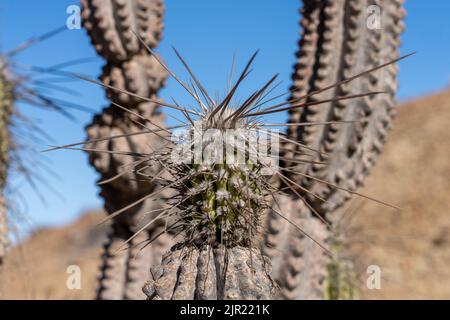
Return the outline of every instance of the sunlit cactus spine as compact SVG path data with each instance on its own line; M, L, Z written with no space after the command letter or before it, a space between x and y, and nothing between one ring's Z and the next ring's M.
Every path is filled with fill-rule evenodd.
M145 101L139 97L157 99L156 94L164 84L167 76L166 72L156 60L145 50L145 46L156 47L161 38L163 26L162 22L164 7L161 0L132 0L128 1L116 0L81 0L83 25L87 31L96 50L107 61L100 79L112 104L94 117L92 124L87 127L88 139L95 142L85 144L86 150L99 149L113 151L109 153L90 153L90 162L101 175L100 181L108 182L101 185L101 195L105 201L105 209L110 214L116 212L135 200L154 190L155 185L140 181L135 173L128 170L138 158L133 159L113 152L149 153L152 148L159 148L162 140L159 136L132 135L141 130L143 125L163 127L164 116L158 111L158 104ZM170 236L161 237L152 246L140 251L136 248L141 238L129 243L124 253L115 251L152 216L151 212L163 205L162 201L149 200L129 209L126 213L115 218L104 253L97 299L143 299L142 286L151 265L159 261L163 253L171 244ZM142 237L151 237L158 232L164 225L156 224L151 226ZM158 172L159 166L145 167L139 166L135 169L144 172ZM103 138L122 135L122 139L108 140ZM149 119L152 124L146 121L141 119Z

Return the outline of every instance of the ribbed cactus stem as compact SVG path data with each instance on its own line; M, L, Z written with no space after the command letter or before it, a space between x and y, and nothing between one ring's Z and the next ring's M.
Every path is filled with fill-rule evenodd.
M161 264L152 268L151 273L151 279L146 284L143 290L150 300L175 300L184 299L207 300L219 300L244 299L251 300L272 299L276 293L276 283L270 278L271 269L269 260L261 255L256 249L252 249L240 247L226 248L222 246L214 247L206 246L201 249L195 248L175 248L164 256Z
M10 135L9 126L11 121L13 98L12 87L7 78L6 69L4 62L0 56L0 263L1 263L6 253L8 241L7 214L4 191L7 179L9 162L10 140Z
M295 180L298 192L316 213L313 217L319 215L331 222L355 190L360 187L380 154L395 111L395 101L397 66L393 64L347 83L324 90L328 86L398 58L398 51L405 13L402 0L335 0L331 1L303 0L301 11L301 35L293 74L291 91L293 99L302 97L309 103L329 99L318 108L313 105L290 110L287 136L301 144L285 143L282 148L287 160L282 165L287 168L296 165L295 159L303 157L298 153L304 146L321 151L313 154L315 161L297 163L297 170L303 174L288 173L290 179ZM286 223L274 215L268 215L267 225L271 227L266 237L275 248L267 248L266 251L284 258L274 261L275 276L285 297L291 299L302 299L309 296L311 291L323 291L322 273L328 267L327 259L317 259L318 251L312 247L306 247L300 254L298 248L288 254L280 253L284 248L278 245L297 242L298 234L281 231ZM314 260L317 264L310 269L319 271L317 275L309 277L317 280L313 289L303 281L302 265ZM380 9L382 29L367 27L368 8L374 6ZM334 100L335 96L345 96L367 90L385 92L385 94L368 96L362 99ZM295 126L300 122L316 122L333 121L325 126ZM337 262L328 269L333 272L346 262ZM353 120L354 124L342 126L339 122ZM296 215L301 220L304 209Z
M193 91L202 91L206 101L202 102L196 94L192 92L200 109L183 109L188 125L167 147L148 155L147 162L163 163L166 174L160 185L174 189L176 196L168 200L171 207L160 219L170 220L168 230L183 235L183 239L166 255L160 265L152 269L152 276L144 291L150 299L267 299L275 297L276 285L270 275L270 263L256 247L262 214L269 207L273 189L269 181L274 172L272 171L278 148L277 132L262 134L265 130L258 118L252 115L254 104L269 86L273 79L262 89L255 93L241 105L234 105L231 100L239 84L247 73L255 54L245 68L235 86L222 101L213 101L191 73L198 87ZM189 71L190 69L176 52Z

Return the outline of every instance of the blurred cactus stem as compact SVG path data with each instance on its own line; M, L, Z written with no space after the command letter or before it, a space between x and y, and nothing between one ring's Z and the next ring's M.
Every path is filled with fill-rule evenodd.
M148 53L144 46L157 47L162 35L164 6L162 0L81 0L83 25L87 32L95 49L106 61L100 79L105 86L106 95L111 101L111 105L103 109L86 129L89 140L96 141L86 143L86 148L107 150L111 153L90 153L90 163L101 175L100 181L111 181L101 185L101 195L104 199L107 213L111 214L154 190L155 183L141 182L136 172L151 174L160 170L157 164L146 169L141 166L131 167L136 159L114 153L118 151L128 151L132 153L149 153L154 148L158 149L163 139L155 135L132 135L142 129L139 123L143 117L164 128L164 117L158 110L158 104L146 102L136 96L157 99L157 93L164 85L167 74L153 56ZM161 201L148 200L126 211L126 213L114 219L104 250L97 299L146 299L141 289L149 273L150 266L160 261L162 255L172 244L170 236L161 237L155 243L136 254L139 250L136 242L129 243L126 250L119 253L114 251L152 217L148 212L154 211L162 205ZM140 241L158 232L162 225L156 224L134 241ZM116 135L123 135L120 139L104 139Z
M4 192L6 185L8 170L10 143L10 134L9 127L13 110L12 103L13 105L13 96L11 84L8 81L6 71L6 67L1 57L0 58L0 264L1 264L6 254L6 250L8 245L7 210Z
M330 251L333 252L333 256L327 266L327 276L324 283L324 300L352 300L359 299L357 283L357 277L354 266L352 261L345 256L347 241L341 239L337 236L330 239Z
M318 108L311 106L289 110L287 137L302 144L285 143L282 147L285 157L294 161L285 161L282 165L288 168L294 165L302 175L288 175L299 187L297 191L308 204L308 208L299 208L289 216L301 225L309 225L309 232L330 245L335 257L331 262L317 246L310 245L309 239L289 230L289 226L276 215L269 214L266 223L268 231L265 237L265 251L273 262L274 276L280 285L282 297L287 299L354 298L353 290L344 284L354 271L344 271L352 268L342 253L345 242L344 238L336 239L333 233L312 221L319 215L325 219L335 228L333 222L351 196L351 192L361 187L380 154L396 110L397 64L392 64L347 83L325 90L330 84L336 83L393 60L399 57L400 36L404 28L403 20L405 15L403 0L335 0L331 1L303 0L301 10L301 31L292 80L291 99L304 98L306 104L329 99ZM367 90L385 92L385 94L368 96L361 99L333 101L333 97L350 95ZM378 19L382 22L381 28L366 27L369 7L380 8ZM295 163L303 157L297 155L304 146L321 151L314 154L310 162ZM330 121L335 122L322 126L296 126L296 123ZM339 121L354 121L353 124L342 126ZM292 205L284 204L293 207L300 199L294 197Z

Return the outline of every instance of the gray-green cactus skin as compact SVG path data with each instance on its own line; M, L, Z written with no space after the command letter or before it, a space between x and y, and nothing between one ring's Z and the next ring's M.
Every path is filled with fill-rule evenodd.
M142 131L142 127L137 124L144 118L149 119L158 125L163 126L164 117L157 109L156 105L112 89L114 87L140 96L156 99L157 92L164 85L167 75L165 71L148 52L136 34L151 48L156 47L161 37L163 27L162 20L164 9L162 0L81 0L83 25L87 31L96 50L107 62L99 79L106 85L106 94L112 102L130 110L135 116L113 104L94 117L93 121L86 129L90 140ZM146 232L127 244L126 252L116 253L117 248L152 217L146 213L159 207L161 202L148 200L128 210L114 219L108 241L105 245L97 298L102 299L143 299L142 286L149 275L150 265L159 263L161 256L172 244L170 236L163 236L140 252L136 245L159 231L164 225L155 225ZM132 171L128 172L127 166L130 162L130 157L114 154L90 153L90 162L100 174L102 180L112 179L123 171L127 171L109 183L101 185L101 195L105 201L105 209L109 214L119 210L152 191L155 186L140 182ZM142 153L149 153L152 147L158 149L161 139L154 135L136 135L125 138L87 143L85 148ZM158 166L147 170L159 171Z
M300 22L302 32L293 75L292 98L297 98L321 89L369 69L398 58L398 51L405 13L402 0L383 1L379 0L337 0L329 1L305 0L301 10L302 18ZM337 101L290 111L289 123L354 120L360 121L350 125L332 124L321 126L289 126L287 134L291 138L326 155L317 154L314 160L326 161L326 166L313 163L298 164L297 170L317 179L323 180L352 191L362 186L364 179L368 174L381 150L395 112L396 77L398 69L396 65L391 65L348 83L312 96L307 101L318 101L344 95L374 91L385 91L385 94L343 101ZM264 251L272 258L275 278L281 286L281 297L291 299L347 298L323 293L326 283L343 283L329 278L339 273L327 271L341 269L342 262L324 258L322 248L310 244L311 240L299 234L274 215L269 214L267 218ZM350 197L350 193L305 176L291 176L302 188L297 190L313 209L333 225L333 217ZM332 232L313 222L314 227L305 229L312 235L320 234L319 240L323 240L330 246L335 242ZM310 219L317 220L309 208L302 206L295 215L300 225L311 225ZM296 158L295 151L299 146L284 144L284 151L288 158ZM380 29L369 22L380 12ZM310 194L315 194L328 201L319 200ZM318 273L314 277L307 265ZM283 163L287 168L293 163ZM293 202L301 201L294 196ZM323 233L329 232L324 240Z
M151 278L142 289L150 300L270 300L276 296L277 286L270 276L271 270L271 264L267 257L263 256L259 250L236 246L231 248L226 248L222 246L214 247L207 246L200 249L196 247L185 247L181 248L175 246L171 251L165 254L160 265L154 266L151 271Z
M6 186L6 182L8 173L10 142L10 126L13 109L13 94L12 87L7 76L6 66L0 56L0 264L1 264L6 254L6 250L8 245L7 210L5 200L4 190Z

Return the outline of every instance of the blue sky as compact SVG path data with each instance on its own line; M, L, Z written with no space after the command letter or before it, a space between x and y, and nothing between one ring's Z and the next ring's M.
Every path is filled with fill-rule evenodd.
M223 93L233 54L237 55L238 67L242 65L256 49L260 49L251 78L242 89L244 93L257 87L275 73L280 73L280 78L283 82L280 90L288 88L299 32L298 21L300 0L244 0L214 1L202 0L190 1L166 0L166 9L164 38L158 49L171 68L176 72L181 72L181 67L171 50L172 45L176 46L210 91ZM407 29L403 37L402 54L418 51L416 56L401 63L399 99L405 100L448 87L450 83L450 24L448 16L450 12L450 0L407 1ZM95 184L97 177L94 171L87 163L87 156L80 152L63 151L47 154L49 164L58 177L48 177L48 182L61 196L42 188L47 195L45 205L30 187L15 180L25 201L26 223L21 223L27 230L40 226L57 225L71 221L86 209L102 207ZM1 0L0 5L0 52L13 48L31 36L38 35L65 24L67 6L78 3L74 0ZM80 58L94 58L90 62L67 69L97 77L104 62L97 57L84 30L71 30L59 35L26 51L16 58L20 63L45 67ZM85 139L84 126L90 122L92 114L76 112L77 121L72 121L56 114L26 107L24 111L39 121L39 126L52 136L56 145L79 141ZM56 96L88 106L98 111L107 104L102 89L91 84L79 82L65 84L81 93L75 97L60 94ZM161 93L163 98L175 97L179 102L190 101L173 80L169 80L167 86ZM283 122L286 116L282 115L278 120ZM46 146L36 146L42 150Z

